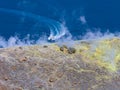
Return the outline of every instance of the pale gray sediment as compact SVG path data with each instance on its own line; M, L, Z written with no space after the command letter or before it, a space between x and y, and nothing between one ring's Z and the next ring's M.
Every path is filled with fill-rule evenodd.
M6 48L0 49L0 90L120 90L120 75L119 75L117 70L115 71L111 71L110 69L103 66L99 66L94 62L90 61L90 63L88 58L84 58L80 52L82 52L79 45L90 46L89 43L82 42L82 43L76 45L71 48L63 47L61 50L59 46L54 44L42 46L35 45L33 46L16 47ZM71 51L67 50L70 49Z

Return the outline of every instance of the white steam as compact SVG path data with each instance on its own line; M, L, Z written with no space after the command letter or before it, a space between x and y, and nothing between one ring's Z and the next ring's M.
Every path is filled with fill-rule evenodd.
M87 22L85 16L80 16L79 20L80 20L82 24L86 24Z
M95 32L89 31L83 36L82 37L81 39L84 40L89 40L93 39L91 40L100 39L104 39L117 37L120 38L120 34L116 33L111 33L108 31L104 33L100 32L98 28L98 31Z
M0 37L0 47L3 48L7 47L20 46L31 45L32 44L32 40L21 40L16 36L13 37L12 35L8 40L6 40L2 37Z
M7 40L6 40L2 37L0 37L0 46L1 48L10 47L19 46L23 46L36 44L40 45L38 44L49 44L50 42L48 41L48 37L45 35L41 36L38 40L32 40L28 37L30 37L29 35L27 36L23 39L22 40L20 39L16 36L12 36ZM99 31L94 32L90 31L88 31L85 35L81 36L81 40L95 40L102 39L111 38L118 37L119 39L120 35L118 32L113 34L113 33L108 32L104 33L103 33ZM55 41L55 43L59 44L57 45L62 45L66 43L67 43L68 46L73 46L74 44L74 40L71 38L73 37L69 32L65 32L67 33L66 36L67 37L63 37ZM68 29L64 27L63 30L66 29ZM57 38L56 36L55 38Z
M50 30L50 34L48 38L46 35L41 36L38 40L32 40L31 41L30 36L27 36L23 39L22 40L20 39L16 36L12 36L7 40L1 36L0 39L0 47L2 48L6 47L21 46L29 45L38 44L44 44L49 43L49 40L52 41L50 40L54 41L60 45L61 44L65 42L68 42L69 46L70 45L74 44L74 40L75 36L72 36L65 24L65 22L63 23L62 24L54 20L49 19L44 17L41 17L41 16L30 13L28 13L16 10L1 8L0 7L0 11L10 13L11 15L11 13L19 16L28 17L33 19L37 21L38 22L42 22L47 23L48 26ZM85 34L82 36L80 36L81 41L82 40L95 39L107 38L120 37L120 34L118 33L116 34L115 32L114 34L109 32L108 29L106 33L102 33L100 29L95 29L96 32L90 32L95 30L88 29L90 30ZM83 25L86 25L87 23L85 16L80 16L79 20L80 20Z

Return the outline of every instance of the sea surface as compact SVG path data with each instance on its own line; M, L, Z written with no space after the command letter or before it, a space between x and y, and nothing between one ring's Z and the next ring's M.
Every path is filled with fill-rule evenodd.
M87 32L93 32L91 33L99 32L100 34L108 32L111 33L119 33L120 29L120 1L118 0L0 0L0 36L3 38L0 40L6 40L6 41L10 39L10 37L16 37L20 39L20 40L25 39L37 40L41 37L45 37L49 40L57 40L63 37L70 37L78 39L82 39L80 37L84 36ZM89 39L89 34L88 37Z

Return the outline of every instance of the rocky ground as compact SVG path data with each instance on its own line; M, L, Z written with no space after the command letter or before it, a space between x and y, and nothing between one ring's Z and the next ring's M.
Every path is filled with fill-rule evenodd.
M0 90L120 90L120 72L119 68L120 64L120 39L116 38L112 38L114 39L95 40L87 41L78 41L74 42L75 44L70 46L70 45L65 44L61 45L54 44L44 45L38 45L19 47L4 48L0 49Z

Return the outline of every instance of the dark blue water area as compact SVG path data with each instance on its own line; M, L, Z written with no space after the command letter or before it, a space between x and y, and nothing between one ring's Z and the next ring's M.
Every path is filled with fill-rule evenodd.
M48 34L45 34L48 36L49 32L48 29L48 28L44 23L36 21L36 20L33 19L35 18L31 18L26 16L24 17L20 15L19 17L19 15L3 12L0 14L0 35L6 38L7 39L11 37L12 36L17 36L21 39L26 37L26 35L31 35L30 39L31 37L31 39L35 39L39 38L39 34L41 34L41 35L47 33L48 33Z
M77 36L82 35L88 31L86 29L90 28L92 31L92 28L101 28L101 32L106 32L108 28L109 30L109 31L113 33L119 31L120 29L120 1L118 0L0 0L0 8L4 8L12 10L16 10L20 11L29 12L39 16L47 17L48 18L57 21L61 23L65 20L66 26L70 32L73 36ZM40 23L32 18L28 17L24 17L14 14L0 11L0 35L6 38L7 39L11 36L17 35L21 38L23 38L28 34L32 35L31 39L32 38L34 39L39 37L39 35L44 35L45 33L48 37L50 32L48 28L44 23ZM80 16L85 16L87 23L83 25L79 19Z

